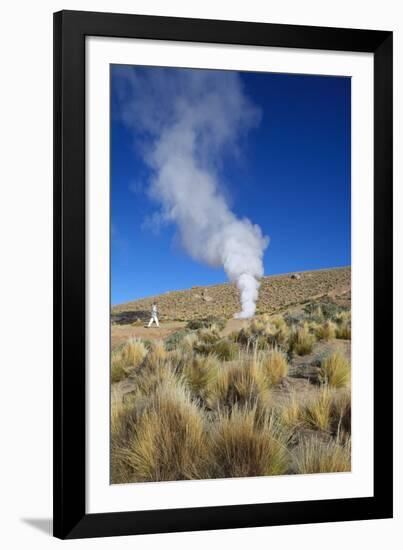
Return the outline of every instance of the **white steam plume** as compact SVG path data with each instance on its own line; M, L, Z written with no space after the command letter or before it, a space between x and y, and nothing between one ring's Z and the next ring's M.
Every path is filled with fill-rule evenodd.
M242 308L236 317L245 318L254 316L260 280L263 274L263 254L268 243L259 226L252 224L249 219L239 219L230 209L219 184L219 171L223 156L230 151L236 152L240 136L260 122L260 112L248 99L243 91L241 79L237 73L205 70L139 69L120 67L117 71L117 93L114 100L118 102L120 117L136 136L141 136L141 148L144 160L153 172L148 193L161 204L161 219L177 224L182 245L192 258L216 267L223 267L230 281L235 283L239 290Z

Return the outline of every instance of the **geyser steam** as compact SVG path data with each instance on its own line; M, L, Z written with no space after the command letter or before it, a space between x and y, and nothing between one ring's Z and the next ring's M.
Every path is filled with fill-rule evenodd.
M238 153L240 137L260 122L260 112L245 96L239 74L232 72L202 70L122 67L114 68L118 80L114 101L118 102L120 116L136 138L141 138L141 148L143 159L153 173L149 186L149 195L161 205L160 220L174 222L177 227L182 245L192 258L216 267L223 267L230 281L235 283L239 290L242 309L236 317L245 318L254 316L260 280L263 274L263 253L268 243L259 226L255 225L248 219L239 219L230 209L219 184L219 175L223 156L228 153Z

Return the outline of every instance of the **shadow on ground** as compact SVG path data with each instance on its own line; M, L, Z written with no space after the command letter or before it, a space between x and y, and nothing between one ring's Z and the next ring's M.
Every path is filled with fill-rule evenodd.
M141 321L141 323L148 322L150 318L150 311L142 310L135 310L133 311L125 311L117 313L111 313L111 320L113 324L124 325L131 324L136 321Z
M53 531L53 522L51 518L21 518L21 521L31 526L40 531L49 535L52 535Z

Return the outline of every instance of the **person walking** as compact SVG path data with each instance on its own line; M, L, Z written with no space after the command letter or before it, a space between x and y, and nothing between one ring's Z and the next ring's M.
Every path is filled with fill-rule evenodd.
M152 304L151 313L151 318L148 324L148 328L153 324L151 323L155 322L157 326L158 327L159 327L158 312L157 305L155 302Z

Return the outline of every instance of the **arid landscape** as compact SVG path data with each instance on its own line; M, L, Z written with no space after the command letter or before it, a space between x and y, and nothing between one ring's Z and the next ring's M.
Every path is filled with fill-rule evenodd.
M176 291L112 307L111 319L111 483L119 483L350 471L351 437L350 353L351 349L351 270L347 267L262 278L255 318L242 320L232 318L239 309L239 295L234 285L226 284ZM158 303L160 328L146 328L153 301Z

